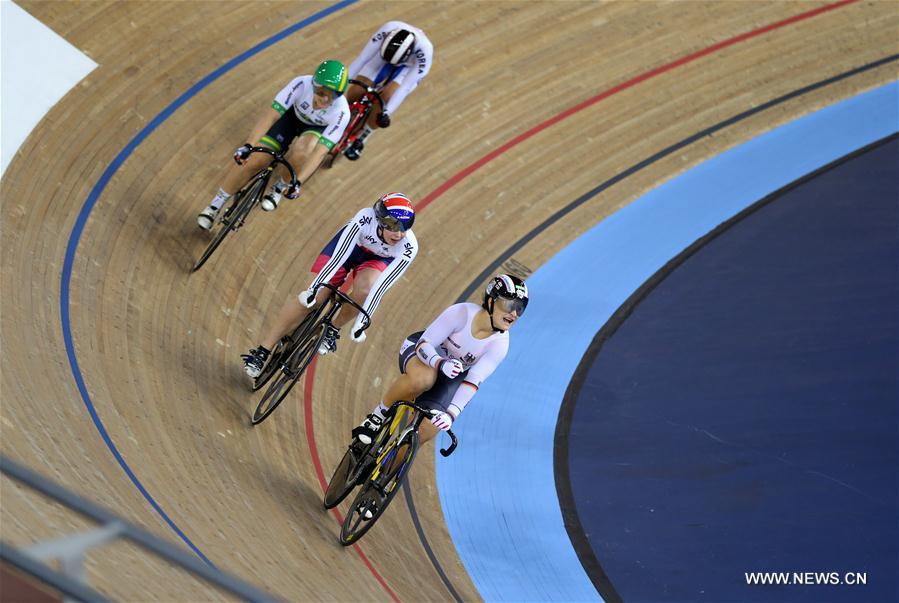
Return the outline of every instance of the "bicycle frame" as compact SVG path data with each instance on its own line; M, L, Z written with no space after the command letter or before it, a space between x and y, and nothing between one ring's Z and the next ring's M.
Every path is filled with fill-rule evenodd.
M333 328L332 320L344 303L348 304L354 308L363 315L364 321L363 326L354 335L357 337L371 325L371 319L369 314L357 303L347 295L340 291L339 288L329 283L322 283L313 290L312 295L316 295L321 286L331 291L331 295L329 298L331 305L326 314L320 321L327 321L328 327ZM339 301L333 300L336 296Z
M221 212L214 225L221 225L220 229L214 233L213 237L191 270L195 272L210 258L229 232L239 230L244 224L251 211L260 200L269 183L272 174L276 166L280 164L285 166L290 174L292 184L297 185L296 174L289 162L284 159L283 155L264 147L251 147L251 153L264 153L273 157L268 165L256 172L238 192L234 194L227 208Z
M317 295L318 287L324 287L332 291L323 302L296 327L289 337L287 347L278 358L274 358L269 362L276 363L270 373L265 369L262 383L254 383L254 391L262 388L270 379L274 379L260 400L252 417L251 421L254 425L262 422L281 404L313 359L324 336L329 333L336 334L337 330L332 321L345 303L354 307L363 315L363 324L357 335L369 327L371 323L370 317L364 309L337 288L327 283L323 283L314 289L313 295ZM307 321L312 316L311 322Z
M436 415L442 411L424 408L413 402L399 401L390 408L388 426L380 431L375 442L367 446L362 456L356 460L353 470L345 469L341 476L340 489L332 496L330 482L325 495L325 508L333 508L346 496L355 485L361 485L361 489L351 504L351 509L343 519L339 541L345 546L355 543L371 528L386 509L404 482L421 444L418 431L425 418ZM458 442L452 430L446 430L453 443L448 449L440 449L444 457L452 454ZM347 458L353 459L353 443L338 467L343 467ZM410 423L405 420L408 413L414 414Z
M393 407L393 417L387 429L387 435L385 441L395 434L396 441L400 441L411 431L417 431L425 418L433 416L442 411L423 408L414 402L398 401ZM376 458L376 468L370 477L371 480L376 480L386 454L391 450L389 446L381 450ZM452 430L446 430L452 442L449 448L440 450L442 456L447 457L455 450L458 441ZM410 412L414 413L412 420L400 433L396 434L398 428L405 417Z
M351 119L341 140L331 151L331 155L335 157L342 152L358 138L375 104L383 111L384 103L380 93L380 87L370 86L358 80L350 79L348 84L355 84L363 88L364 92L360 99L350 104Z

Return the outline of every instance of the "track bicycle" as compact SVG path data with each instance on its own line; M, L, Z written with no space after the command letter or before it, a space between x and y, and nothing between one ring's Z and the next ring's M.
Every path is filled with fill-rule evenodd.
M376 103L382 112L384 103L380 94L381 86L369 86L359 80L349 79L348 83L363 87L364 92L360 99L350 104L350 118L342 138L328 153L322 161L322 167L330 168L335 160L352 144L361 136L365 124Z
M442 412L420 406L414 402L398 401L390 409L380 430L371 443L365 444L354 438L331 478L324 496L323 505L327 510L336 506L357 486L361 487L343 521L339 541L345 546L356 543L377 521L400 489L420 446L419 429L422 421ZM446 449L441 449L440 453L445 457L453 453L459 441L451 430L447 430L452 444Z
M264 147L252 147L251 153L265 153L272 157L270 164L256 173L239 191L232 196L227 205L218 214L212 227L212 239L191 270L191 272L197 271L212 255L230 232L239 230L245 223L252 210L260 203L267 188L275 167L279 164L284 165L289 172L292 186L296 186L297 180L295 170L282 154Z
M370 316L362 307L336 287L327 283L322 283L312 291L315 296L320 286L332 291L325 300L317 304L293 331L290 335L283 337L275 347L268 361L254 382L253 391L258 391L274 378L273 382L267 388L256 408L251 420L254 425L258 424L268 417L284 399L311 363L316 354L323 339L329 334L337 335L339 329L333 325L333 320L345 303L360 311L364 318L362 327L355 334L356 338L371 325Z

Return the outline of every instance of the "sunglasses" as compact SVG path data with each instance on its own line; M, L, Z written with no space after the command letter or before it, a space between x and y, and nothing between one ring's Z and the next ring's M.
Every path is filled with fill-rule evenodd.
M397 219L391 216L388 216L383 218L379 218L378 221L382 228L394 232L404 232L405 229L402 223Z
M341 96L336 92L327 88L313 84L313 91L316 96L322 97L326 97L332 100L338 98L336 97Z
M508 298L500 296L496 298L496 301L502 311L506 313L510 313L515 312L520 317L524 312L527 305L527 301L519 298Z

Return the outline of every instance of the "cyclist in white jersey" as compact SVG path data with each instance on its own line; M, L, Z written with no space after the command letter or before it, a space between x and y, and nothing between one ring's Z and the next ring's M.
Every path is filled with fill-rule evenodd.
M389 193L376 201L373 207L360 210L327 244L311 268L315 276L308 289L297 296L290 296L260 345L242 356L246 373L254 379L260 374L277 342L292 331L306 316L316 303L322 303L331 291L321 287L313 299L312 291L324 282L340 287L352 272L353 284L349 296L372 316L388 289L398 281L414 260L418 251L417 239L411 229L415 215L411 201L402 193ZM351 307L345 305L332 323L338 329L356 315L356 320L351 331L351 339L355 342L363 342L366 336L364 330L358 338L355 333L363 327L363 315ZM319 349L320 355L336 351L336 337L324 339Z
M500 274L492 279L486 288L482 305L467 303L454 304L445 310L424 331L412 334L404 341L399 354L400 376L390 385L383 400L352 433L364 444L370 443L384 422L389 407L399 400L414 400L422 406L443 411L426 423L422 423L420 430L421 442L429 441L441 430L448 430L476 393L480 384L490 376L506 356L509 346L509 329L525 311L528 301L528 291L525 282L515 276Z
M383 86L380 93L385 105L381 113L370 115L362 134L345 152L347 159L357 160L363 151L365 141L376 128L389 128L392 116L407 96L429 72L433 61L433 45L422 30L402 21L389 21L375 32L360 54L349 66L350 77L371 86ZM348 101L352 103L360 98L365 91L359 85L351 84L347 92Z
M277 179L263 199L262 208L266 211L272 211L277 207L283 194L292 199L300 194L300 185L312 175L330 149L339 142L349 121L349 106L344 95L347 85L347 70L340 61L328 60L320 64L314 74L294 78L275 98L271 106L253 129L250 139L277 152L286 151L297 136L300 140L287 152L287 159L297 170L297 187L287 187L286 171L281 165L276 168ZM251 143L246 143L235 151L234 160L239 166L230 168L223 184L210 203L198 216L198 225L205 230L210 229L219 210L236 191L249 181L250 177L270 163L271 157L260 153L250 155Z

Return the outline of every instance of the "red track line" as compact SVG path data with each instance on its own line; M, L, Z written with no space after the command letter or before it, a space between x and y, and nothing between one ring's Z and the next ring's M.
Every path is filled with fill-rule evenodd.
M420 212L454 186L481 167L534 135L604 99L652 78L738 43L780 28L859 1L860 0L840 0L733 37L650 70L567 109L510 140L469 165L432 191L416 205L416 210ZM307 439L314 467L322 488L322 492L326 491L327 485L315 442L314 433L312 405L312 394L316 361L314 360L307 370L304 387L304 409ZM357 544L354 548L370 571L396 603L401 602L376 570ZM336 508L333 512L339 523L342 523L342 517Z
M569 108L519 135L464 168L430 193L416 206L416 210L420 211L472 173L502 154L545 129L585 109L602 100L645 81L725 48L768 32L859 1L860 0L840 0L837 2L826 5L728 39L691 54L687 55L642 74Z
M314 434L312 400L312 393L317 357L312 361L307 370L304 385L304 410L306 435L315 471L323 493L327 490L327 483L318 453ZM390 596L395 603L402 603L398 597L378 572L359 546L357 543L352 546L372 574ZM332 511L339 525L343 523L343 517L335 507Z

